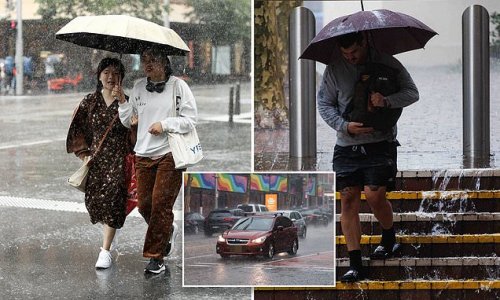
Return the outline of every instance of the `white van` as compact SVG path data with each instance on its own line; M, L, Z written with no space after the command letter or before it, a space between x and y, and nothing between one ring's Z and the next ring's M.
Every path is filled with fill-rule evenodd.
M241 204L237 205L237 208L242 209L245 213L250 214L254 214L263 212L267 212L269 211L267 207L266 206L261 204L256 204L250 203L248 204Z

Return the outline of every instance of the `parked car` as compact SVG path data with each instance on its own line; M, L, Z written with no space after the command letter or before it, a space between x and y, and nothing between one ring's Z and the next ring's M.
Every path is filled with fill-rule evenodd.
M192 233L196 234L199 232L200 228L203 228L205 218L200 214L196 212L189 212L184 215L184 232L187 233Z
M72 77L69 75L67 75L63 77L54 78L47 81L48 85L48 88L49 92L56 92L73 91L77 91L80 83L83 79L83 75L79 73Z
M291 255L296 255L299 246L298 241L297 228L289 218L278 214L272 215L262 215L245 217L238 221L231 229L226 231L218 237L216 248L216 252L223 258L227 258L231 255L248 255L253 256L262 255L267 258L272 258L276 253L287 252Z
M298 234L300 238L305 238L307 233L307 225L305 219L301 214L300 212L292 210L285 210L281 211L277 211L277 213L279 213L291 219L295 226L298 230Z
M310 225L322 225L327 226L329 222L329 218L321 213L315 211L315 209L305 209L307 210L303 210L300 212L305 219L307 224Z
M269 211L267 207L265 205L261 204L247 203L249 204L241 204L237 205L237 208L241 209L248 214L257 214L263 212L267 212Z
M245 215L244 211L240 209L217 209L210 212L208 216L205 218L204 225L204 231L206 236L211 236L215 232L222 232L225 230L229 229L241 218Z

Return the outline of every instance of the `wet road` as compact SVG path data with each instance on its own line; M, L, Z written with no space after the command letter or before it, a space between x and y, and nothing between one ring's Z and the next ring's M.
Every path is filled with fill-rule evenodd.
M286 253L277 254L272 260L256 257L232 256L228 259L223 259L214 251L218 234L215 234L211 237L205 237L203 232L184 236L184 285L225 286L229 285L242 286L259 286L282 285L308 286L333 285L334 279L333 222L327 226L308 226L308 236L304 239L299 239L299 248L296 256L291 256Z
M145 277L143 269L147 262L141 255L146 225L136 211L129 216L118 238L118 251L112 252L115 260L113 268L103 271L96 271L94 266L102 239L101 225L91 225L83 203L83 194L66 185L67 176L79 167L79 160L73 155L65 154L65 139L72 112L84 94L65 94L65 95L6 97L0 97L0 206L0 299L241 299L251 299L251 289L189 288L182 288L182 236L177 236L174 254L166 260L167 272L155 277ZM229 84L215 87L193 86L193 92L197 100L200 116L198 131L207 158L191 170L250 171L251 165L250 90L250 84L242 85L242 115L235 118L235 125L230 127L227 122L227 103ZM180 225L181 201L177 201L175 207L176 222Z

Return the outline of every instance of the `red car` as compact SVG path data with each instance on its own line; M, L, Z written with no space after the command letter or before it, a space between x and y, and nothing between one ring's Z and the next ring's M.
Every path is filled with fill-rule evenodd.
M70 90L75 91L82 80L83 78L82 74L78 73L75 77L70 77L69 75L65 77L50 79L48 81L48 90L52 92L61 91L65 91Z
M216 251L222 258L226 258L232 255L249 255L251 256L262 255L267 258L272 258L276 253L287 252L291 255L296 255L298 248L298 238L297 229L289 218L279 215L265 215L261 216L252 216L240 219L230 230L225 231L218 238Z

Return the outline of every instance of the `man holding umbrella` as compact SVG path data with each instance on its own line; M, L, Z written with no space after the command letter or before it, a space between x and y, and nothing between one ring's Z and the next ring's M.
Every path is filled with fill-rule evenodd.
M393 225L392 207L385 197L386 191L394 187L395 176L397 171L396 148L399 144L396 139L396 126L387 130L376 130L372 127L365 127L363 123L345 120L343 114L353 97L355 84L360 78L368 63L376 62L397 69L400 89L396 94L385 96L378 92L371 93L368 100L375 109L392 107L397 108L408 106L418 100L418 91L412 79L404 67L392 56L370 50L364 32L347 34L338 38L341 55L330 64L325 71L318 95L318 109L323 119L337 131L337 142L334 150L333 167L337 177L337 188L341 193L341 225L346 240L350 261L350 269L340 280L347 282L353 282L365 278L365 273L362 266L360 245L361 233L359 214L361 190L365 193L366 199L382 228L382 241L371 256L372 259L383 259L392 257L399 247L396 241Z
M341 194L341 226L346 241L350 262L350 270L341 277L342 282L354 282L365 278L366 273L362 266L361 249L361 228L359 215L361 192L364 191L368 203L382 228L382 236L381 243L370 256L371 259L384 259L392 257L399 251L400 246L396 241L391 204L386 200L385 193L395 187L395 178L397 170L397 132L396 123L403 108L417 101L419 97L418 91L410 75L400 62L391 55L425 47L428 40L437 33L418 20L405 14L382 9L371 11L362 11L335 19L326 25L315 37L299 58L316 60L327 65L317 97L318 109L321 116L329 126L337 131L337 138L333 160L333 169L336 173L336 185ZM372 122L353 118L359 106L364 110L357 115L367 115ZM360 104L359 98L364 95L364 106ZM392 122L384 122L390 118Z

